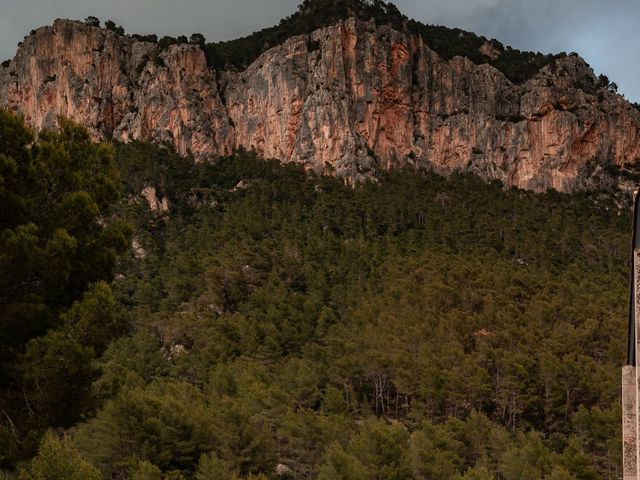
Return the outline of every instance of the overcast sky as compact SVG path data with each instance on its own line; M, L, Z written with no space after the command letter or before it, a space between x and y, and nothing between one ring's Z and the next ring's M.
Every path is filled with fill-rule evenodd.
M576 51L582 55L598 74L605 73L619 85L621 94L634 101L640 101L640 42L637 37L640 29L640 0L395 0L395 4L408 16L426 23L460 27L500 41L516 48L551 53ZM194 32L204 33L208 41L231 39L277 23L279 19L292 13L301 0L0 0L0 60L12 57L15 52L17 43L33 28L51 23L56 17L83 19L92 14L103 20L111 19L123 26L128 33L156 33L160 35L188 35Z

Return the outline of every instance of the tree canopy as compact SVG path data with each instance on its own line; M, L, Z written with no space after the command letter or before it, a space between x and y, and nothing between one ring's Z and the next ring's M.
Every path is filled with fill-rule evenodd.
M64 250L67 276L48 273L1 305L5 312L17 311L23 316L5 318L31 326L18 338L2 327L12 355L4 357L2 407L12 421L3 423L2 460L10 478L59 478L77 471L86 478L135 479L446 479L600 479L617 477L620 471L619 368L625 357L630 211L620 207L620 192L532 193L458 174L445 178L428 171L396 171L356 186L244 152L202 165L180 157L168 147L134 142L112 148L89 142L86 132L63 121L60 131L41 134L36 141L18 119L6 114L2 122L2 200L13 205L1 221L9 239L25 224L34 223L32 245L47 245L56 231L72 239ZM31 251L6 242L4 271L22 273L18 261ZM152 186L171 211L151 211L142 191ZM55 254L34 265L60 272ZM113 259L130 241L123 222L132 226L134 249ZM83 201L64 209L81 189ZM125 197L119 196L119 170Z
M90 361L96 351L101 351L110 334L123 328L113 316L116 306L107 283L112 280L117 255L128 248L130 230L122 222L112 218L112 210L122 191L111 147L93 143L85 130L61 118L59 130L41 132L36 138L20 119L4 111L0 111L0 222L0 373L0 464L28 451L33 446L25 438L26 430L36 431L41 427L67 425L81 413L73 398L91 385Z

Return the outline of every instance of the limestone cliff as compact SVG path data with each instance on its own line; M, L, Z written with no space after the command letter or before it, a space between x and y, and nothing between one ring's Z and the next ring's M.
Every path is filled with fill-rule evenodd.
M266 156L301 163L318 171L330 171L356 179L371 175L374 171L410 165L432 167L444 173L456 170L472 171L488 179L499 179L506 184L534 190L553 188L563 191L584 187L606 167L640 163L640 112L620 96L600 86L591 69L576 55L555 60L523 84L515 85L491 65L478 65L460 55L447 61L429 48L421 37L389 27L350 18L307 35L293 37L264 53L242 72L215 71L208 67L203 50L195 44L172 45L162 51L158 46L75 21L59 20L27 37L8 66L0 69L0 105L22 113L34 128L51 127L60 113L88 127L96 138L108 136L123 141L135 139L171 142L181 154L192 153L197 159L204 160L231 153L236 147L254 148Z

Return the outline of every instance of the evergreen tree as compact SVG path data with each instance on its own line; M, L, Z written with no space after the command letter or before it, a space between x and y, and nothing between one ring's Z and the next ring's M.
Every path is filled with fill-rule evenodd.
M0 216L0 340L0 408L4 413L0 421L0 464L6 464L23 455L29 455L37 444L37 431L53 426L69 426L83 412L92 376L91 361L96 350L100 352L112 336L122 331L122 321L118 328L113 328L117 308L113 298L90 318L87 312L73 312L65 317L65 310L81 297L90 284L97 283L90 295L99 295L108 302L109 288L99 281L112 279L117 255L128 248L129 228L110 217L120 194L119 179L111 148L106 145L92 143L86 130L60 118L58 131L42 131L36 140L20 119L5 111L0 111L0 201L3 206ZM93 332L92 338L78 338L63 333L61 325L74 323ZM87 298L76 309L91 302Z

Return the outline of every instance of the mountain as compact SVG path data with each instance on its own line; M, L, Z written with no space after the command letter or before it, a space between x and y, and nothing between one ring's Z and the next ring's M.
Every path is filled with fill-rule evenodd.
M171 143L179 153L201 161L230 154L238 148L255 149L265 156L357 180L372 177L376 172L408 166L433 169L438 172L467 171L523 189L570 191L604 183L611 175L634 168L640 158L640 113L575 54L550 56L519 52L461 30L423 25L402 16L392 4L359 0L306 0L296 13L278 25L233 42L205 44L201 35L176 39L124 35L120 28L99 28L94 21L56 20L52 26L39 28L25 38L13 59L0 68L0 106L22 113L28 123L37 128L53 126L61 114L86 126L94 138L110 138L125 142L133 139Z
M628 237L632 216L617 191L586 190L640 179L634 165L639 112L575 55L520 52L468 32L414 23L384 1L306 0L298 11L275 26L234 41L208 44L200 34L185 38L128 35L112 22L62 20L33 32L0 72L0 102L21 113L36 127L59 125L58 130L34 132L18 116L0 108L0 440L0 480L201 479L238 480L487 479L596 480L622 477L620 367L626 357L629 273ZM537 190L552 186L573 192L517 190L464 171ZM57 117L61 112L92 129Z

